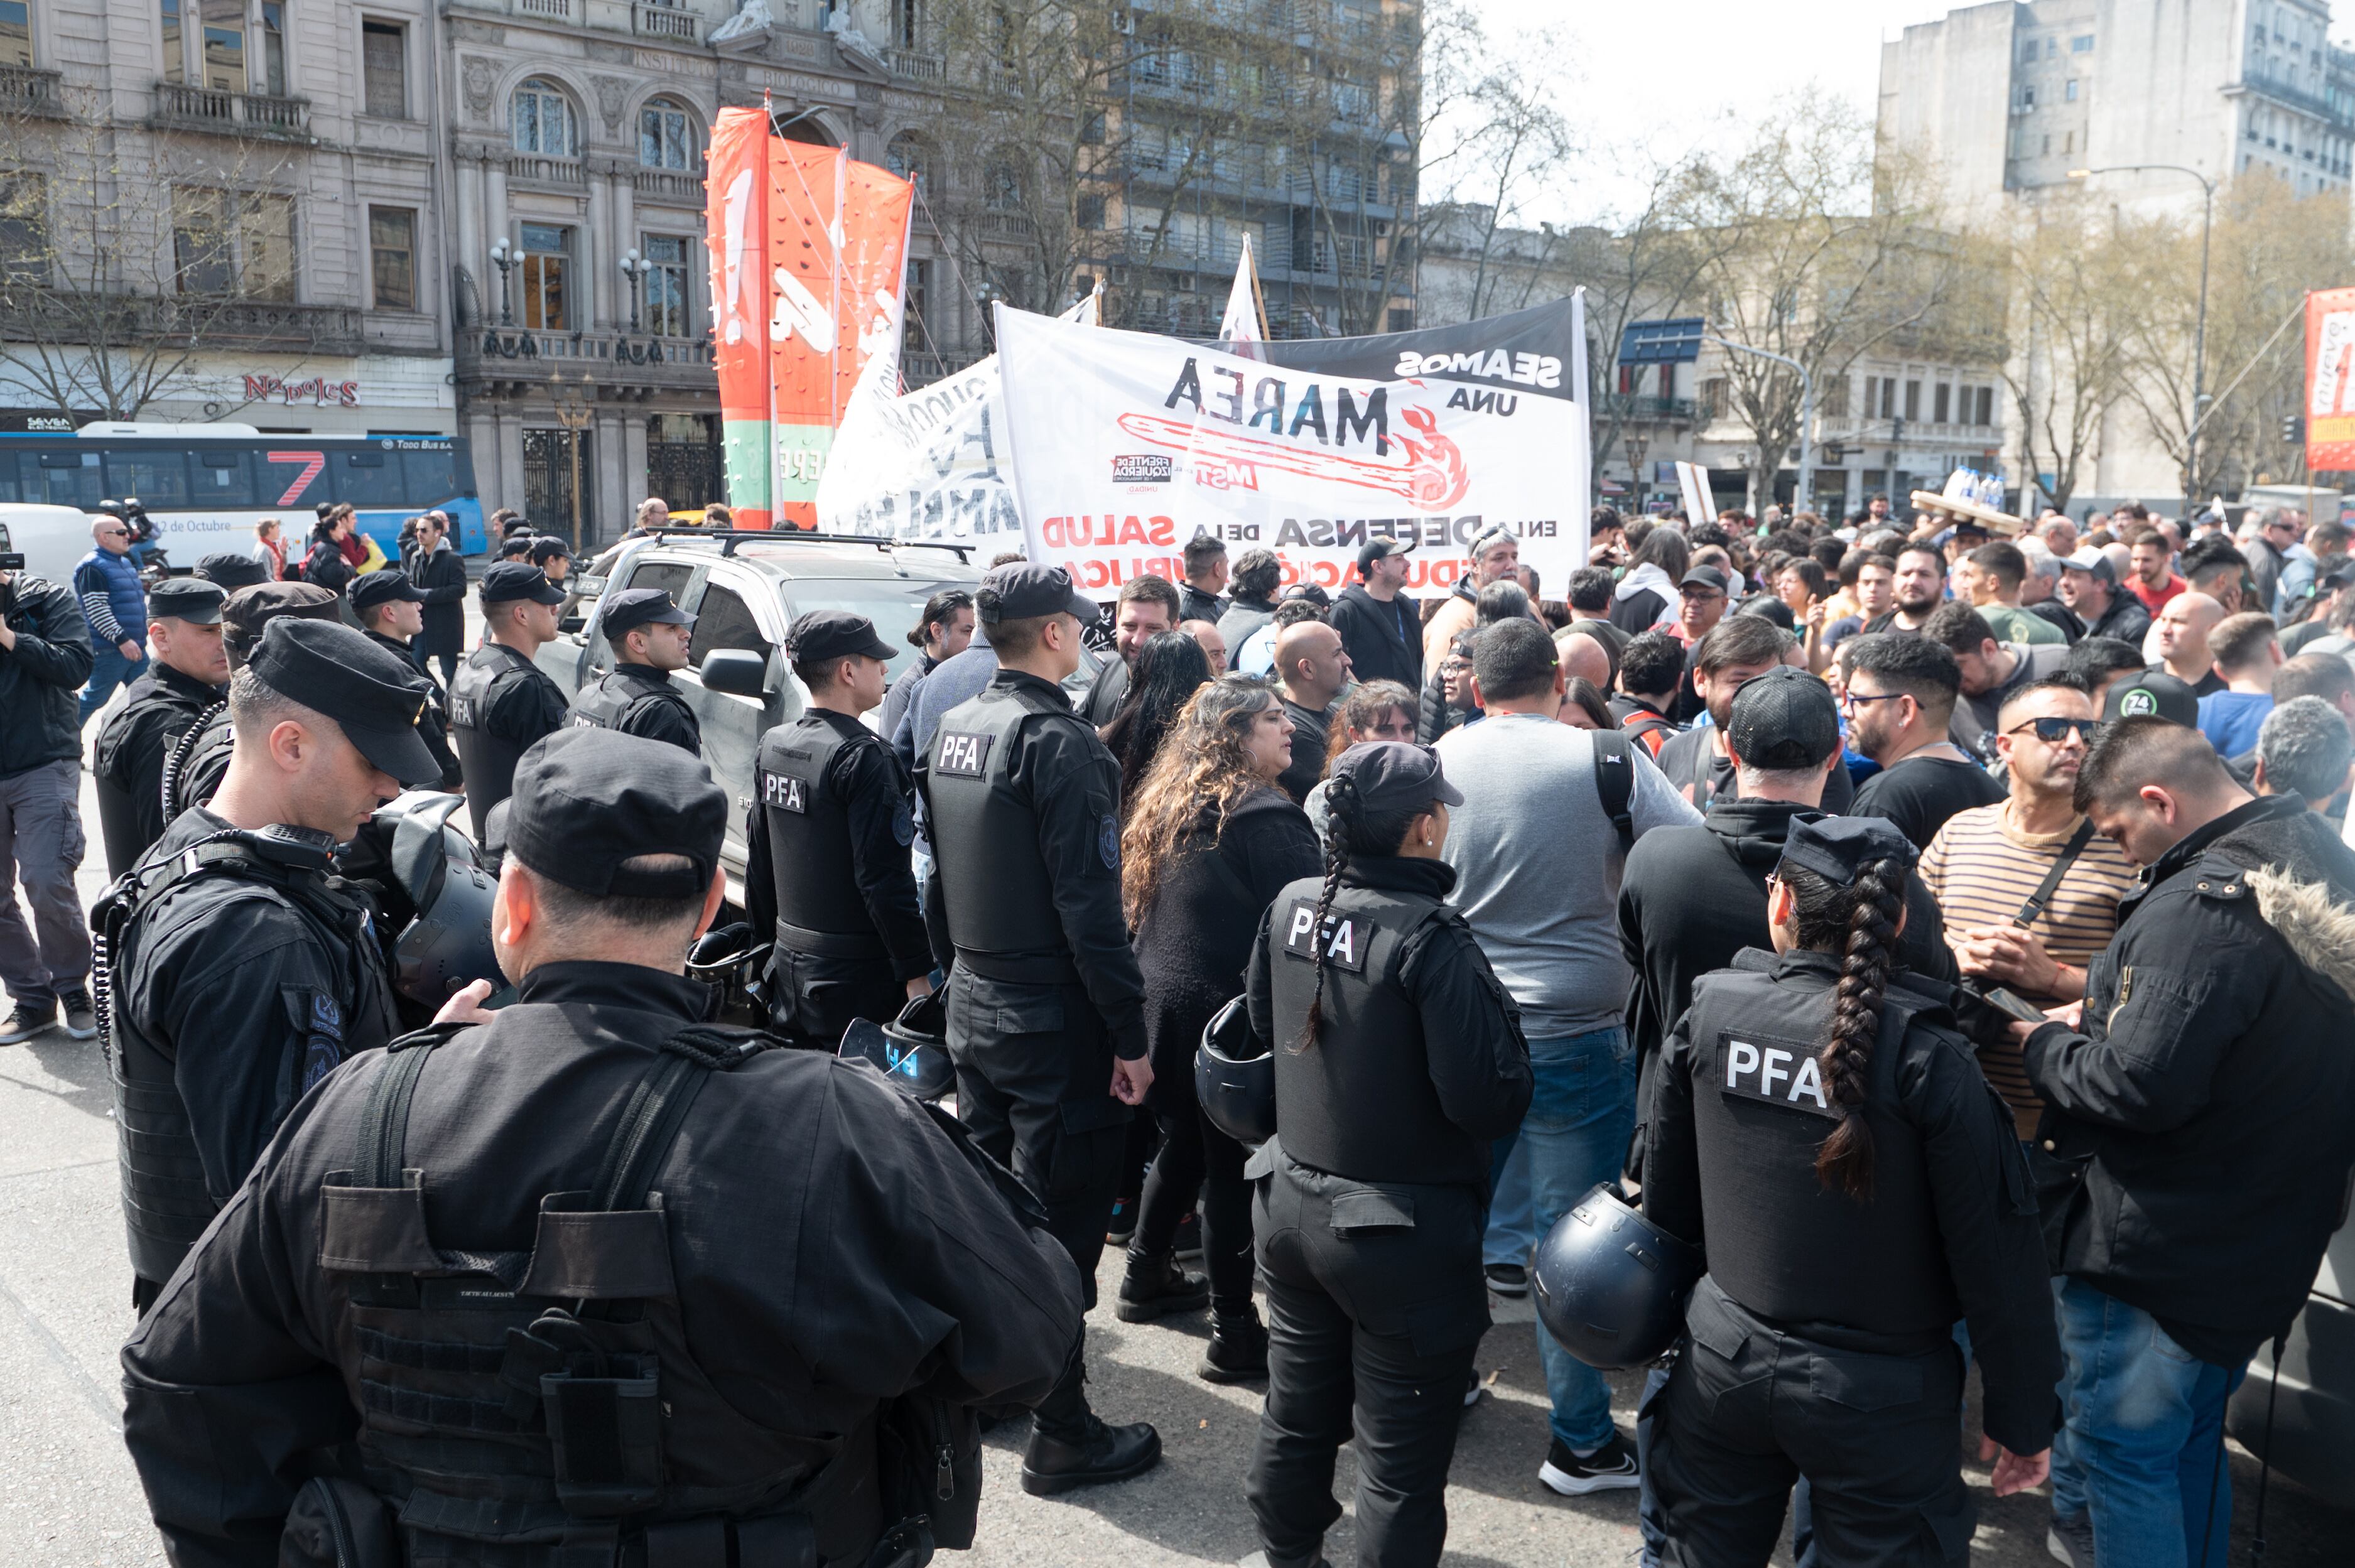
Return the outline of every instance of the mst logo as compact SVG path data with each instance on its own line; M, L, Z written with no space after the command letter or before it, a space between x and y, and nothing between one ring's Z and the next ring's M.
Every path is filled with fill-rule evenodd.
M1169 456L1156 454L1122 454L1112 457L1112 476L1114 483L1169 483L1174 475L1174 460Z

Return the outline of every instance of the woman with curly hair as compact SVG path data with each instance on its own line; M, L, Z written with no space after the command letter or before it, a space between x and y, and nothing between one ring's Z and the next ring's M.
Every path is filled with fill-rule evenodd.
M1241 992L1253 933L1278 889L1316 870L1319 850L1304 814L1274 783L1291 761L1292 724L1270 685L1231 674L1203 686L1177 716L1132 803L1124 840L1123 892L1145 984L1146 1024L1155 1076L1148 1101L1166 1136L1146 1182L1116 1309L1122 1320L1135 1321L1212 1305L1212 1337L1199 1372L1214 1382L1263 1375L1267 1337L1252 1304L1250 1202L1242 1147L1203 1119L1194 1095L1193 1059L1204 1029L1221 1005ZM1204 1191L1199 1218L1209 1283L1178 1268L1171 1256L1177 1225ZM1178 633L1152 639L1146 656L1167 637L1192 644Z
M1121 800L1125 806L1133 806L1163 740L1199 689L1211 679L1208 656L1190 635L1170 630L1151 635L1138 651L1127 693L1113 717L1099 733L1121 766Z
M1655 1398L1646 1466L1674 1562L1765 1562L1775 1541L1794 1480L1809 1478L1816 1541L1828 1561L1925 1564L1963 1560L1975 1509L1961 1473L1954 1427L1965 1375L1950 1328L1963 1319L1984 1385L1984 1431L1999 1446L1992 1478L1998 1498L2040 1485L2047 1477L2062 1361L2035 1196L2009 1111L1988 1088L1945 986L1913 985L1899 959L1912 843L1881 817L1834 816L1794 821L1769 889L1773 956L1752 950L1694 985L1690 1006L1666 1041L1655 1083L1642 1193L1646 1216L1704 1251L1708 1269L1688 1304L1689 1347Z

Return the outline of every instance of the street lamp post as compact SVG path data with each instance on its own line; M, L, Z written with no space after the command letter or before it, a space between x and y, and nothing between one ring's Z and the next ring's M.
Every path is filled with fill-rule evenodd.
M628 294L630 314L630 331L634 336L641 331L641 295L643 281L654 269L654 263L642 258L638 251L633 247L624 252L619 263Z
M2192 491L2199 482L2198 452L2200 432L2206 415L2204 384L2204 341L2210 279L2210 251L2215 184L2210 177L2190 166L2163 164L2121 165L2067 170L2067 178L2083 181L2097 175L2117 172L2160 171L2185 174L2197 180L2204 190L2200 282L2195 332L2194 392L2192 414L2187 432L2187 453L2185 480L2185 502L2187 517L2198 504Z
M582 547L582 507L581 449L581 434L594 418L595 382L591 373L583 371L577 382L568 382L560 370L550 373L550 394L559 423L568 431L570 468L570 543L574 559L578 559Z
M1812 432L1814 405L1812 380L1805 367L1792 357L1705 333L1702 339L1727 349L1745 353L1786 366L1797 375L1803 386L1798 466L1794 498L1794 511L1809 507L1810 474L1814 457ZM1773 501L1771 479L1768 496L1757 501L1761 510ZM1775 453L1774 468L1779 469L1780 452Z
M510 252L507 240L503 236L494 241L490 253L490 260L501 275L502 283L501 326L513 326L510 272L520 261L520 254Z

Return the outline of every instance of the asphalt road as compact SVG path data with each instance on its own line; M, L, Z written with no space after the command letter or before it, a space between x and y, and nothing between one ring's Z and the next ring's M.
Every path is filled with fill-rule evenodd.
M122 1568L164 1562L120 1435L119 1345L131 1322L108 1089L97 1046L52 1033L0 1051L0 1568ZM1126 1568L1235 1561L1256 1545L1241 1487L1257 1425L1257 1391L1206 1384L1192 1374L1208 1328L1200 1318L1135 1327L1117 1323L1104 1307L1091 1319L1092 1399L1108 1420L1152 1419L1164 1435L1166 1460L1155 1473L1127 1484L1043 1501L1020 1492L1017 1437L1004 1431L989 1440L980 1543L962 1560L978 1568L1116 1563ZM1491 1392L1465 1419L1451 1479L1448 1563L1529 1567L1631 1562L1638 1547L1633 1491L1574 1500L1553 1497L1535 1478L1547 1443L1545 1397L1527 1303L1500 1301L1478 1363ZM2355 1516L2331 1510L2276 1482L2268 1509L2269 1563L2280 1568L2355 1563ZM2041 1563L2049 1503L2041 1494L1994 1500L1984 1467L1965 1465L1981 1504L1973 1561L2015 1568ZM2248 1563L2258 1467L2234 1446L2234 1565ZM1638 1375L1614 1378L1615 1414L1631 1435ZM102 855L93 842L80 878L85 902L103 890ZM1346 1517L1326 1547L1337 1565L1354 1560ZM1107 1256L1098 1284L1107 1303L1118 1288L1117 1253ZM1354 1477L1347 1449L1337 1482L1346 1503ZM95 828L95 803L85 777L83 816Z

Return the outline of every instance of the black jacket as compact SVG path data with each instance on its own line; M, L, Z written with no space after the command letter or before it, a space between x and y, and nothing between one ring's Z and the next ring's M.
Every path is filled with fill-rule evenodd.
M1268 787L1245 798L1230 812L1212 846L1208 811L1187 845L1162 871L1151 903L1139 923L1135 944L1145 985L1145 1027L1155 1073L1152 1093L1156 1106L1190 1104L1194 1058L1204 1028L1220 1007L1243 991L1254 933L1275 897L1287 883L1317 875L1322 854L1306 816L1281 791Z
M1075 1355L1082 1321L1078 1280L1061 1247L1025 1223L939 1125L866 1066L808 1051L763 1051L692 1100L671 1152L654 1173L677 1307L694 1367L745 1420L784 1441L870 1434L878 1403L916 1392L962 1406L1028 1404L1044 1396ZM321 1452L348 1442L357 1423L365 1314L353 1308L351 1277L320 1270L322 1187L329 1170L349 1168L370 1091L395 1056L377 1051L347 1064L297 1104L276 1141L124 1350L126 1440L172 1560L182 1568L271 1568L293 1491ZM593 1192L606 1148L658 1042L701 1015L707 989L677 976L623 964L555 963L526 975L516 1005L436 1049L417 1083L404 1162L425 1172L424 1214L433 1243L484 1258L532 1248L544 1194ZM697 1453L688 1477L712 1490L760 1479L759 1455ZM828 1561L864 1562L865 1544L826 1541Z
M1216 625L1229 607L1229 601L1225 596L1206 593L1182 579L1177 585L1179 596L1179 621L1202 620Z
M346 592L357 574L337 543L332 538L317 537L313 541L302 569L302 580L340 595Z
M2121 902L2119 931L2088 968L2082 1033L2051 1023L2028 1039L2024 1061L2031 1084L2049 1104L2038 1140L2066 1169L2044 1197L2053 1267L2150 1313L2182 1348L2211 1364L2237 1369L2300 1310L2346 1197L2355 1141L2355 857L2296 795L2255 799L2190 835L2145 870L2144 888Z
M439 685L431 683L426 700L418 716L416 728L442 774L433 788L454 793L464 787L463 769L449 739L446 696ZM383 648L407 660L421 675L427 675L421 651L410 643L369 631L365 635Z
M1360 583L1342 589L1328 612L1327 622L1341 637L1356 679L1363 683L1382 678L1398 682L1412 691L1421 689L1423 672L1420 617L1416 602L1401 592L1387 603L1373 598Z
M16 638L13 647L0 653L0 779L55 762L80 757L77 693L90 679L94 660L86 617L69 588L17 572L0 590L0 613Z
M2049 598L2022 605L2028 612L2048 621L2061 630L2067 644L2073 645L2086 635L2084 623L2072 611L2056 598Z
M2122 586L2115 590L2111 603L2101 618L2088 626L2085 635L2115 638L2139 650L2152 625L2152 615L2131 591Z
M464 559L446 540L444 546L429 554L413 554L405 564L412 583L425 597L418 651L422 656L462 652L464 624L464 600L469 584Z
M123 792L131 805L135 841L120 865L115 863L110 838L109 870L116 876L129 869L162 836L167 824L161 791L161 777L165 757L183 734L227 693L158 660L129 688L126 700L103 725L93 755L93 773Z

